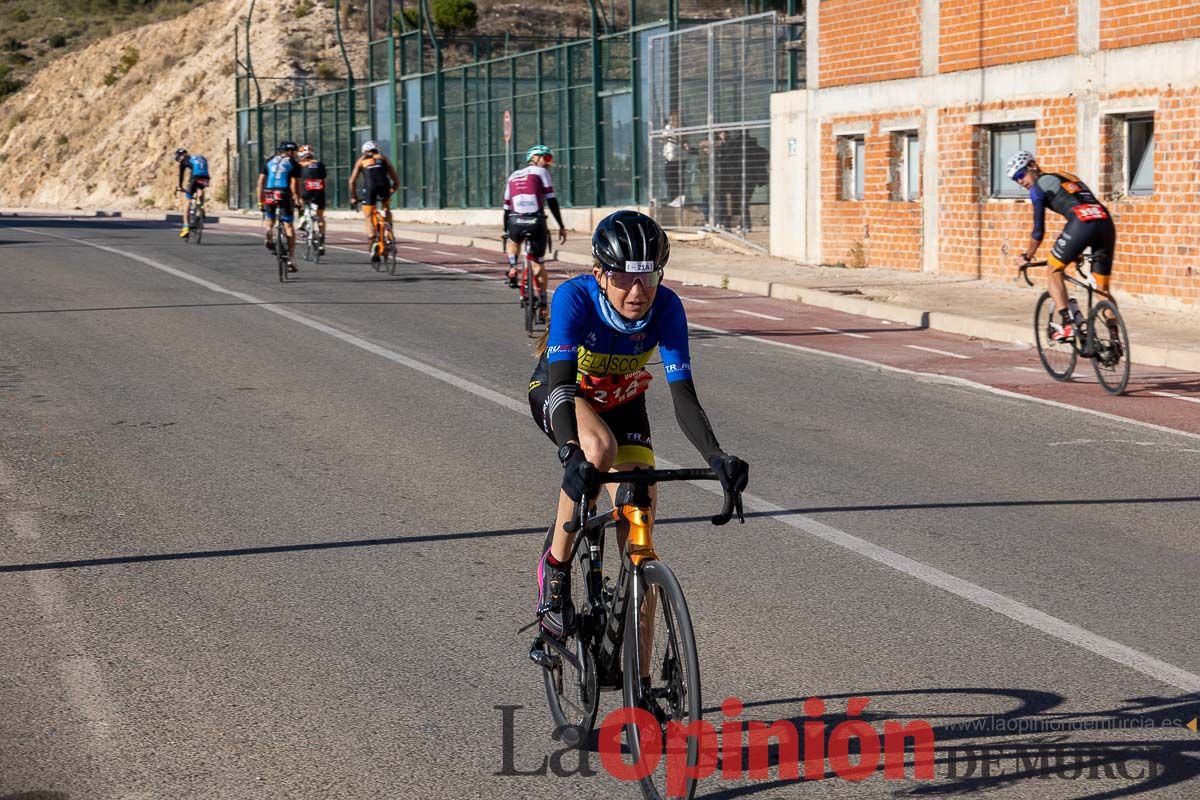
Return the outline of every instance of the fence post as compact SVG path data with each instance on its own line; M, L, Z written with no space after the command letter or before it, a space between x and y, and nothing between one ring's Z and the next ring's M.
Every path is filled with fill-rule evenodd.
M602 105L600 94L603 85L602 80L601 62L597 32L598 24L598 15L597 0L588 0L590 9L591 77L592 99L592 134L594 175L593 179L594 187L593 206L598 207L603 205L603 187L601 177L603 173L603 152L601 130L601 111Z

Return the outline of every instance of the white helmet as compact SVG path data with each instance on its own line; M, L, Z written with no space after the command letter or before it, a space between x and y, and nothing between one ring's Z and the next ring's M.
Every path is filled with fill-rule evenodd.
M373 140L367 140L361 147L361 151L364 155L372 151L376 151L379 149L377 143Z
M1022 150L1011 156L1007 162L1006 167L1006 176L1010 179L1015 180L1017 174L1025 170L1029 164L1034 162L1035 158L1033 154L1027 151Z

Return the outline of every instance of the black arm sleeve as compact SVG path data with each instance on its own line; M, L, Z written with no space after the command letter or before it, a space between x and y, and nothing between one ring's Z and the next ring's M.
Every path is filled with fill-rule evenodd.
M185 160L184 162L180 162L179 167L178 181L177 184L179 187L183 187L183 180L185 171L187 168L187 163Z
M507 233L508 229L508 223L510 212L506 207L503 211L503 219L502 224L503 228Z
M690 378L669 383L678 424L687 438L704 458L707 463L715 455L724 455L716 438L708 418L699 402L694 383Z
M561 215L560 208L557 198L549 198L545 201L547 206L551 212L559 228L564 228L563 220Z
M551 427L559 447L571 441L579 442L575 403L577 368L577 360L572 359L552 362L548 366L550 391L550 413Z

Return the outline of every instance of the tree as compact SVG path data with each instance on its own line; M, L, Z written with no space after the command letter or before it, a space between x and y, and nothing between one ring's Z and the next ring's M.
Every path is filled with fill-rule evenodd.
M474 0L432 0L431 14L434 24L446 34L451 36L474 28L478 21L478 10Z

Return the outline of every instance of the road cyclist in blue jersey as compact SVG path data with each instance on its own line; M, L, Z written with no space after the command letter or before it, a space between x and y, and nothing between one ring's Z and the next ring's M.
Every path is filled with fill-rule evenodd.
M293 223L296 202L299 197L298 180L301 173L301 166L295 157L298 145L289 139L279 143L275 155L262 165L257 184L257 192L264 215L266 230L265 246L270 251L274 251L273 228L276 212L280 215L288 242L288 272L298 272L294 262L295 246L295 235Z
M211 180L206 156L195 154L190 154L186 148L180 147L175 151L174 158L178 165L178 172L177 191L183 193L185 197L182 208L183 214L183 227L178 237L187 239L190 233L189 222L189 212L193 199L202 199ZM184 182L185 174L190 173L186 188Z
M593 269L560 285L553 294L548 333L530 384L529 401L535 423L558 447L558 457L564 469L551 547L539 557L537 572L537 615L545 632L560 639L569 632L575 615L569 597L571 534L564 530L576 503L582 501L594 471L654 468L654 459L645 393L653 378L645 368L656 349L660 352L678 423L687 438L717 474L724 488L740 492L747 486L748 464L723 452L697 396L690 361L686 315L680 297L661 283L670 248L666 234L653 219L634 210L621 210L601 220L592 237ZM618 525L619 548L623 548L629 525Z

